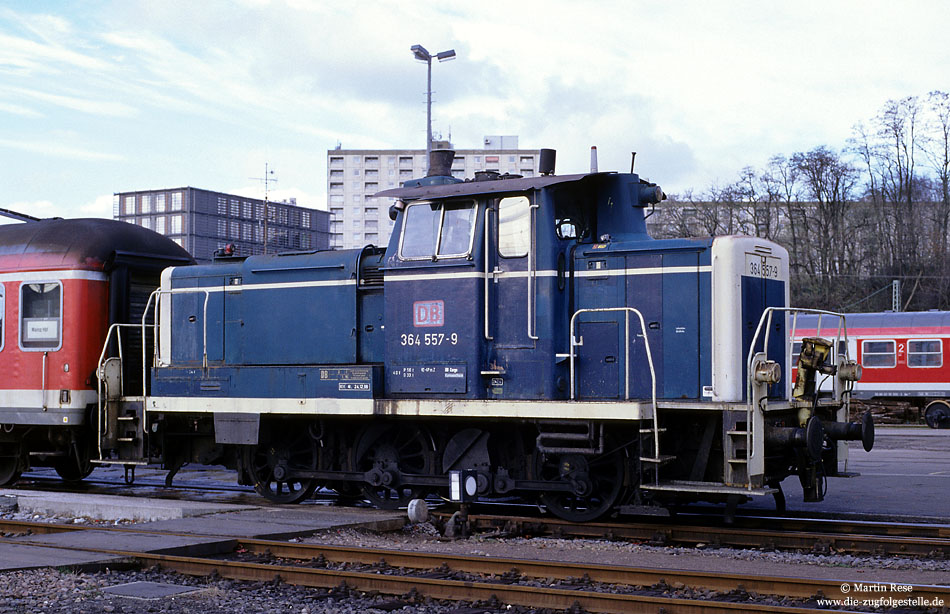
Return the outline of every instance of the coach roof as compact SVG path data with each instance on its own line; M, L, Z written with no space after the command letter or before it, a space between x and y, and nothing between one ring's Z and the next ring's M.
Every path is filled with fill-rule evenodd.
M194 262L189 253L169 238L144 228L124 222L98 218L66 219L55 218L30 222L0 225L0 271L76 269L108 271L117 259L130 258L160 262L184 264Z

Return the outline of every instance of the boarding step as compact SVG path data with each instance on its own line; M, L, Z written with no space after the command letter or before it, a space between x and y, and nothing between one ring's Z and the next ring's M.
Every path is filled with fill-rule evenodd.
M730 486L715 482L707 482L675 480L671 481L662 481L656 484L641 484L640 489L645 490L663 492L677 492L700 493L753 496L769 496L779 491L777 488L765 487L756 487L752 488L740 486Z
M726 433L731 436L745 436L749 435L749 431L743 430L730 430Z
M661 433L666 432L667 429L665 427L661 427L657 429L647 428L642 428L638 431L642 434L657 432Z

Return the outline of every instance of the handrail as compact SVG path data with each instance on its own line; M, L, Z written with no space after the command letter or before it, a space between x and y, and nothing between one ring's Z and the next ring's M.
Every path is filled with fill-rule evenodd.
M489 298L490 284L489 273L490 260L489 256L490 244L490 234L491 230L490 223L490 214L493 212L491 206L486 206L485 211L484 234L484 332L484 338L488 341L492 341L493 337L490 333L489 321L490 303Z
M42 358L42 373L41 396L42 408L44 412L48 409L47 393L46 389L47 385L48 357L48 351L44 351Z
M98 361L96 373L97 377L97 426L98 430L97 447L99 454L99 460L103 460L102 447L102 442L103 392L102 388L103 384L103 368L111 341L114 332L118 356L121 365L123 360L123 356L121 332L121 328L132 328L139 327L139 324L129 323L117 323L110 324ZM122 396L124 390L119 389L120 396Z
M569 358L570 364L570 399L575 401L575 355L574 351L575 343L575 324L577 316L583 313L598 313L623 311L625 315L625 367L624 372L625 388L624 399L629 401L629 369L630 363L629 356L630 352L629 331L629 316L631 312L638 316L644 341L651 377L652 389L651 389L654 443L654 458L659 459L659 431L657 409L656 376L650 345L644 318L641 312L635 308L629 307L616 307L612 308L591 308L577 310L571 317L569 330L570 336L569 342L570 348Z
M155 305L154 326L155 337L157 345L159 330L159 307L162 295L187 294L203 293L204 297L202 318L203 332L203 353L202 368L208 368L207 328L208 318L207 316L208 306L212 289L198 287L200 288L182 288L165 290L159 289L155 290L150 296L143 314L143 326L144 326L147 313L153 297L156 297ZM144 329L143 331L143 365L144 361Z
M763 348L767 356L772 320L774 312L783 312L792 314L792 325L786 340L794 343L795 332L797 325L797 318L800 313L808 313L819 314L818 323L816 329L816 335L820 334L822 316L827 315L838 318L838 323L834 347L834 356L837 356L838 348L843 336L845 343L845 357L850 359L847 339L846 319L844 314L825 310L804 308L786 307L767 307L761 315L750 345L746 363L747 371L746 430L747 460L751 461L755 455L752 438L755 409L753 405L752 383L754 379L753 362L758 341L761 333L765 329ZM791 370L791 351L786 352L788 362L787 369ZM792 402L792 388L789 386L786 401ZM749 490L752 484L750 472L749 479ZM751 462L747 466L751 468Z
M536 249L536 216L535 211L541 206L534 201L529 207L529 242L527 278L527 334L528 338L535 341L540 338L532 332L532 322L534 318L536 309L536 283L534 283L536 276L536 268L537 264L535 255ZM536 199L536 195L532 198Z

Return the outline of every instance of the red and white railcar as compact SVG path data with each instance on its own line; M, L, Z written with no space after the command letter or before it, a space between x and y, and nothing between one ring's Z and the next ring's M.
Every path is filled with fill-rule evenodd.
M105 219L49 219L0 226L0 486L15 480L30 464L54 466L64 478L79 479L90 471L89 454L94 437L87 425L97 402L96 365L111 323L139 322L150 293L158 286L161 270L169 265L193 262L189 254L172 240L141 227Z
M891 312L846 314L847 352L863 366L862 379L854 384L853 398L861 399L885 398L907 400L924 409L924 416L929 426L950 428L950 311L928 311L924 312ZM797 358L800 338L818 336L833 340L837 334L837 319L823 317L819 330L817 316L810 314L798 316L793 353L793 361ZM845 353L843 338L838 353Z

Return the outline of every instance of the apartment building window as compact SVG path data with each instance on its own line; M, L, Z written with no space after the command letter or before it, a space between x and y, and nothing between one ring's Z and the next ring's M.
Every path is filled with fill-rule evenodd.
M143 194L141 197L141 213L152 213L152 201L151 194Z
M341 156L330 156L330 168L342 168L344 163L344 158Z
M249 219L253 218L253 203L246 201L242 202L242 217Z
M399 156L399 164L400 168L412 168L413 164L413 160L412 156Z
M245 240L253 240L253 229L252 224L248 222L244 222L242 225L242 238Z
M378 156L366 156L364 162L365 166L369 168L378 168Z
M227 238L227 221L223 219L217 219L217 236L220 238Z
M305 228L311 228L311 214L308 210L301 213L301 226Z
M409 170L400 170L399 172L399 176L400 180L404 181L412 178L413 174L412 170L411 169Z
M171 211L181 211L183 207L182 200L182 193L176 192L172 194Z
M166 208L166 197L165 193L155 194L155 211L158 213L164 213Z
M533 156L521 156L520 159L520 163L524 165L524 164L533 165Z
M343 208L330 208L331 219L338 220L343 219Z
M378 170L372 169L367 169L364 174L364 178L367 180L374 180L378 179L378 174L379 176Z
M364 192L375 193L378 189L378 182L365 182Z
M152 218L148 217L144 217L140 219L140 225L144 228L148 229L152 229Z
M342 180L343 176L343 170L331 170L330 173L330 179L333 180Z
M374 244L377 242L378 238L378 234L376 233L366 233L365 238L365 239L368 243L372 243Z
M155 227L154 229L157 233L165 235L166 231L166 220L165 216L157 216L155 219Z
M391 167L395 165L396 160L396 156L391 155L389 156L388 157L388 165Z
M343 183L335 183L331 182L329 186L331 193L336 193L343 194Z
M218 197L217 202L217 211L218 215L227 215L227 199L223 197Z
M364 210L364 216L368 219L378 218L378 207L365 207Z
M240 206L239 201L235 199L230 199L230 217L240 217Z
M125 196L123 200L123 215L135 215L135 196Z
M180 215L175 215L169 216L170 222L170 234L174 235L182 233L182 220L183 216L179 214Z

